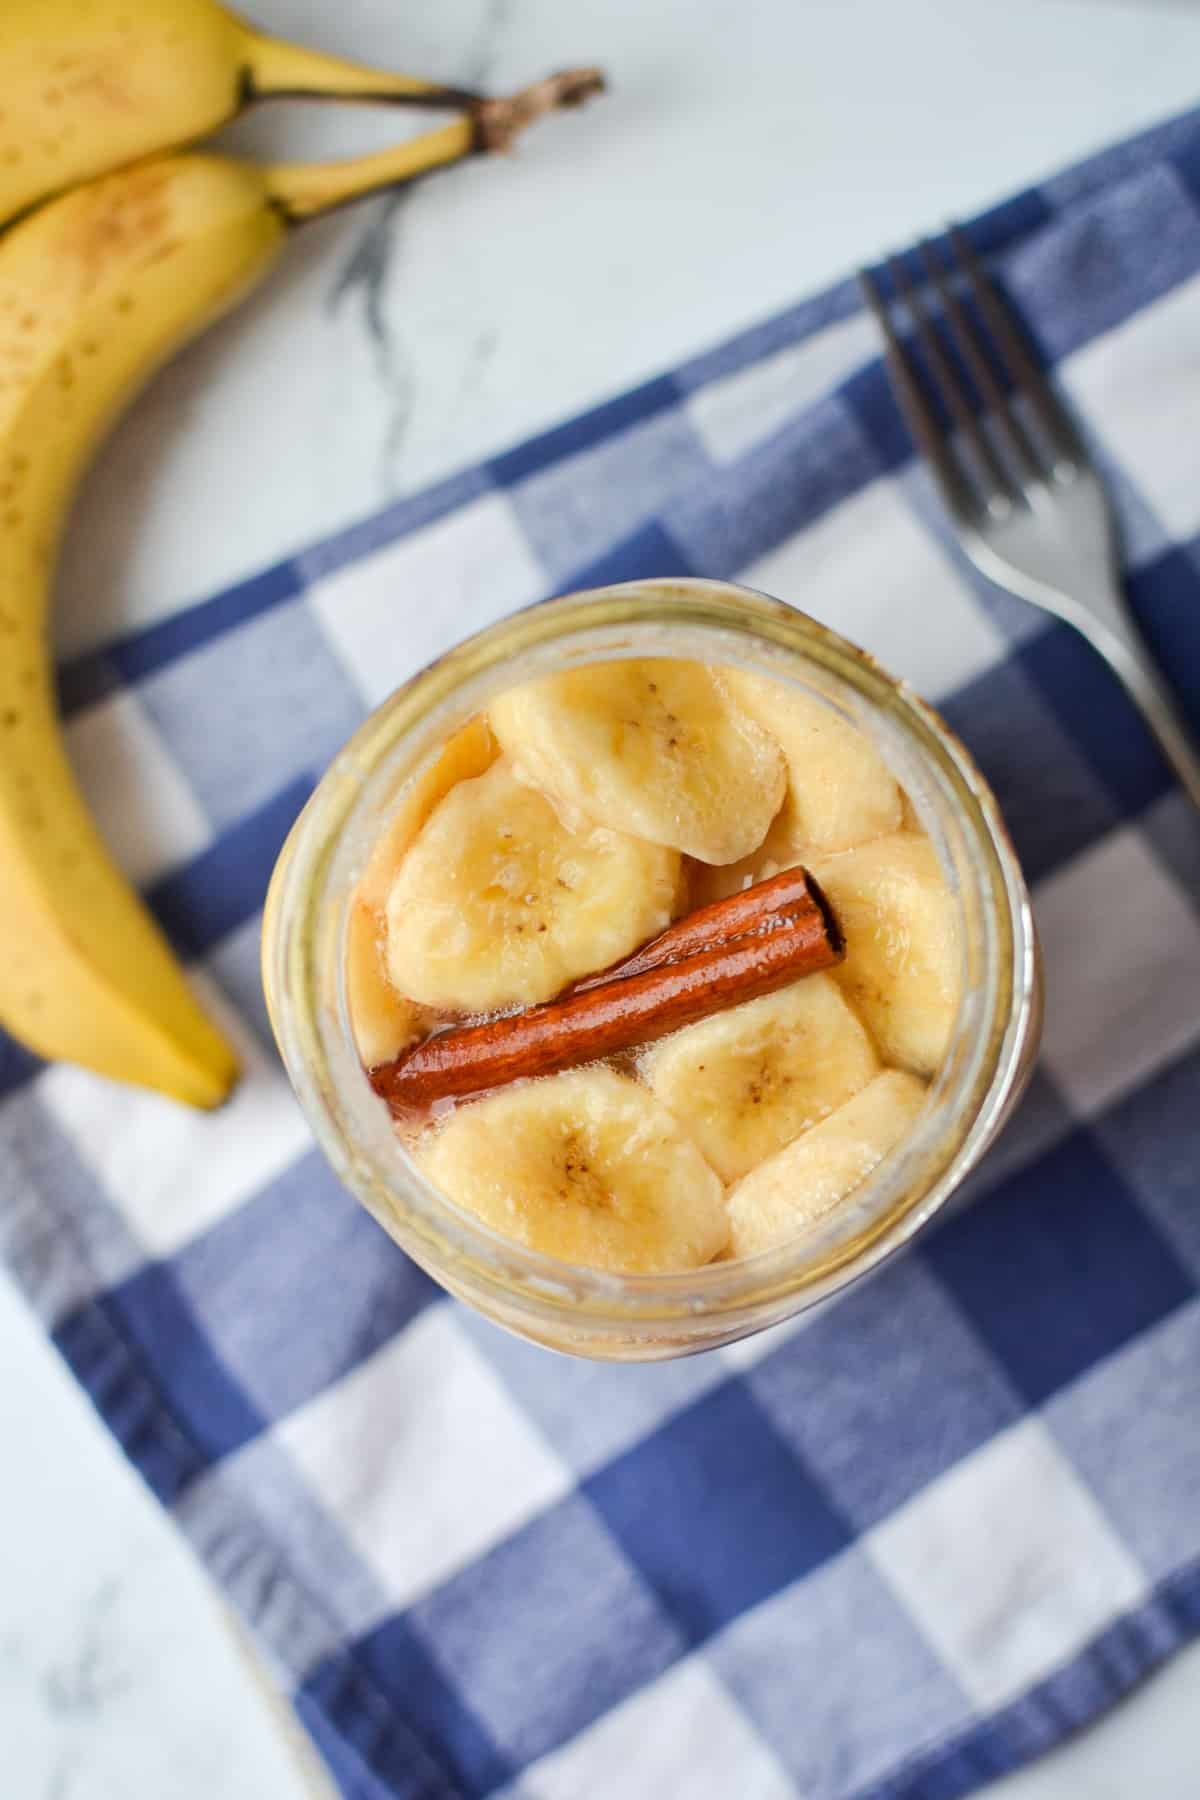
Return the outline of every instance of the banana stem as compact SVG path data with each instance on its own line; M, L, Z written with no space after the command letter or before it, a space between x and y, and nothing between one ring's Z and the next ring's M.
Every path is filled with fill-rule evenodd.
M563 108L580 106L605 88L605 77L599 69L590 67L558 72L507 98L481 100L474 109L480 141L479 148L489 151L507 151L517 136L531 124L546 114Z
M404 104L422 107L470 108L482 98L473 91L385 71L246 29L243 46L243 84L245 101L269 97L334 98Z
M509 98L483 100L462 117L401 144L365 156L324 164L274 164L262 170L269 198L289 223L297 224L383 189L398 186L438 167L444 167L474 153L505 152L521 132L535 120L558 108L577 105L604 87L603 78L597 70L584 69L553 75Z
M377 191L406 183L422 174L465 158L478 146L474 120L465 116L401 144L372 154L326 164L280 164L267 166L263 172L269 196L289 224L298 224Z

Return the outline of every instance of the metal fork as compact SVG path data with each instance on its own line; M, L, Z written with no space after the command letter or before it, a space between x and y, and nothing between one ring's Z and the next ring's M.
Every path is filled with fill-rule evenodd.
M885 336L886 361L894 390L913 436L930 465L962 547L975 566L995 584L1069 622L1101 653L1139 710L1191 801L1200 808L1200 752L1138 633L1120 586L1114 520L1105 490L1073 423L1061 405L961 229L950 227L942 254L927 240L917 247L924 278L919 292L898 256L885 263L896 295L905 305L930 386L940 398L950 428L929 400L916 361L901 342L879 283L869 271L860 272L860 286ZM930 291L937 297L947 332L985 410L981 416L934 327ZM985 330L979 330L960 298L959 283L972 297Z

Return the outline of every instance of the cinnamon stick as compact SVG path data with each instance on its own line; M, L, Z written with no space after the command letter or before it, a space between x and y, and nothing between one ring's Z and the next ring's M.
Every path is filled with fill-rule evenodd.
M569 993L583 993L616 978L622 978L676 961L697 952L716 948L752 934L763 935L777 927L780 919L812 897L824 902L803 867L793 867L738 893L692 911L622 961L573 984Z
M838 962L842 953L841 936L816 885L806 878L787 911L763 915L773 922L768 929L749 929L739 937L636 973L612 976L598 985L514 1014L433 1035L396 1059L369 1072L374 1088L397 1113L422 1108L442 1099L472 1095L507 1082L548 1074L655 1040L726 1007L760 996Z

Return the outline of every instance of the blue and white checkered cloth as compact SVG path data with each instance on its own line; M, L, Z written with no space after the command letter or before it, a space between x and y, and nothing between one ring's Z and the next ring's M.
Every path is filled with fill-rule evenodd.
M230 1107L210 1118L0 1049L0 1247L110 1429L244 1617L348 1796L361 1800L662 1800L951 1800L1042 1751L1095 1716L1200 1627L1200 829L1105 667L1064 627L988 589L958 555L890 397L875 333L848 282L648 385L62 671L73 744L120 853L243 1050L249 1074ZM919 1247L809 1319L725 1351L660 1367L621 1369L562 1361L504 1336L441 1295L337 1185L310 1140L271 1049L256 970L260 907L273 857L316 776L368 707L435 652L508 609L566 587L676 572L743 578L827 618L938 702L995 783L1034 888L1050 983L1045 1055L1025 1106L967 1197ZM1122 146L984 216L971 227L1080 415L1122 514L1132 604L1200 728L1200 113Z

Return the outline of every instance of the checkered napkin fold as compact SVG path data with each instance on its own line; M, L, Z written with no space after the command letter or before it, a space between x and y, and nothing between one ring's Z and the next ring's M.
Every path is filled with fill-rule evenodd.
M0 1049L0 1247L106 1424L247 1622L346 1794L360 1800L663 1800L951 1799L1046 1749L1109 1705L1200 1627L1200 828L1108 672L1066 628L988 589L958 555L893 405L871 326L847 282L681 369L63 670L71 731L118 849L244 1051L248 1075L232 1105L210 1118ZM572 1363L509 1339L441 1295L338 1187L312 1146L270 1047L256 970L259 911L273 856L318 773L370 704L444 646L512 607L573 585L676 572L739 578L818 612L939 703L995 783L1033 887L1050 980L1045 1056L1023 1109L960 1206L919 1247L802 1323L690 1361L628 1369ZM1200 728L1200 113L1125 144L989 213L971 226L1079 414L1121 513L1130 594L1148 636Z

